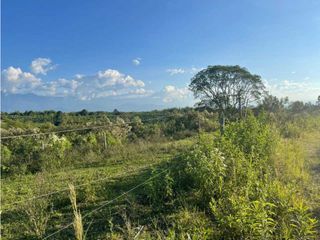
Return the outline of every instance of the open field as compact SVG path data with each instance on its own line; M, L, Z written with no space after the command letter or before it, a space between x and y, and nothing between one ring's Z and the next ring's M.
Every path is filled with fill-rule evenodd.
M22 240L25 236L21 230L22 222L18 220L20 216L23 220L24 213L20 210L31 204L37 204L42 198L49 199L55 207L52 213L53 220L52 225L52 231L64 225L63 223L72 222L72 211L68 196L69 192L68 184L71 183L75 185L77 190L79 207L83 215L98 207L101 202L107 201L115 197L149 178L150 172L160 164L176 154L179 150L192 144L196 140L192 139L176 141L168 142L157 144L144 144L139 148L136 144L135 148L131 148L131 152L127 150L125 156L119 157L119 155L104 160L106 162L91 162L86 166L76 169L67 169L61 172L45 173L23 176L2 180L2 207L3 211L2 220L2 228L3 236L8 238L20 236ZM90 223L90 229L88 231L87 239L95 239L99 234L98 230L102 233L105 228L99 228L101 221L108 221L108 216L121 217L122 212L131 207L127 205L128 198L138 196L142 189L138 189L131 195L126 195L114 203L89 217L85 222ZM61 236L68 236L68 232L72 237L72 227L62 232ZM90 222L94 219L94 223Z
M209 131L200 133L196 130L191 136L178 139L163 137L156 139L138 139L110 145L106 150L103 144L94 145L93 136L99 141L99 132L88 132L65 136L72 141L78 141L78 136L89 140L68 150L62 159L67 164L54 167L44 161L43 169L35 173L25 172L27 168L7 170L5 177L1 179L2 213L2 239L73 239L75 234L74 221L74 212L70 200L70 183L75 186L77 208L82 218L83 235L88 239L189 239L221 239L222 235L229 239L233 239L237 236L256 236L252 239L274 239L274 236L301 236L301 239L315 239L319 234L319 215L320 191L319 187L320 141L320 129L317 115L301 122L301 118L282 129L250 115L245 121L233 123L227 126L225 136L221 138L218 131ZM47 144L44 149L40 146L40 154L44 153L44 160L60 159ZM7 146L15 146L15 140L11 140ZM39 161L43 159L43 155L33 155L39 156ZM279 213L283 217L277 220ZM261 224L267 219L267 225ZM138 133L141 129L133 129ZM278 134L282 130L284 136Z

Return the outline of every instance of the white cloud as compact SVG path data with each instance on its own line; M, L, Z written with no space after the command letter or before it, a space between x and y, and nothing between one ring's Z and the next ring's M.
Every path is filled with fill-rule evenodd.
M7 80L10 81L14 82L19 80L21 73L22 75L22 70L19 68L15 68L11 66L8 69L4 70L4 74L5 74Z
M181 68L170 68L172 69L167 69L166 72L168 72L172 77L172 75L181 74L185 73L185 70Z
M104 91L96 94L96 98L101 98L113 96L117 96L118 94L118 92L114 90L109 90L111 91Z
M110 69L103 71L99 71L98 73L98 77L101 78L107 78L114 79L121 78L122 76L122 75L119 71L111 69Z
M190 74L194 74L204 69L205 68L192 67L190 68L171 68L166 70L166 72L170 74L171 76L179 74L189 73Z
M24 72L20 67L16 68L11 66L2 71L2 91L5 92L15 94L26 94L31 93L39 95L53 95L54 93L56 82L47 83L43 82L42 79L29 72ZM31 69L33 73L38 74L46 74L50 70L54 68L50 59L46 58L38 58L33 60L31 64Z
M166 86L165 86L164 90L166 93L170 93L175 91L176 88L174 87L176 86L168 85Z
M190 70L190 73L193 74L197 73L205 68L198 67L200 68L194 67L193 66Z
M75 80L80 83L75 92L77 97L80 99L90 100L92 99L111 96L122 96L126 95L131 94L131 95L139 93L141 95L141 90L146 84L141 80L137 80L130 76L131 75L126 75L122 73L117 70L111 69L100 71L95 75L82 77L83 78Z
M133 65L137 66L140 65L142 59L138 57L132 60Z
M84 77L86 75L80 74L76 74L75 77L76 79L80 79Z
M40 79L36 77L32 74L28 72L23 72L20 68L16 68L11 66L6 69L2 71L2 91L5 92L12 93L23 94L29 91L34 91L40 84L41 86L41 79Z
M132 98L145 97L150 96L154 94L154 91L152 90L148 90L144 88L137 88L139 89L132 90L124 97L127 98Z
M284 80L279 86L280 89L298 90L301 90L305 88L306 86L307 88L307 84L303 82L295 82L287 80Z
M55 91L55 95L62 96L73 96L75 95L77 90L81 84L81 82L72 79L70 80L62 78L61 78L56 81L53 82L53 84Z
M55 67L52 63L51 59L47 58L36 58L38 59L34 59L31 63L31 66L30 66L33 73L37 74L41 74L46 75L48 71L53 70Z
M187 98L189 95L190 97L190 92L187 87L183 88L176 88L176 87L172 85L168 85L164 87L164 93L163 102L170 103L168 102L180 101Z
M129 75L125 75L116 70L110 69L107 70L98 72L99 83L101 87L110 86L121 85L127 87L133 86L134 87L144 87L145 85L143 81L134 79Z
M308 101L315 101L320 92L320 84L317 84L313 82L308 81L310 82L305 81L299 82L289 80L277 81L278 82L265 80L264 82L269 93L278 97L289 97L290 100L294 101L299 100L307 102Z
M76 75L74 79L61 78L56 80L48 81L44 81L30 73L24 72L19 68L10 67L2 71L3 82L1 91L14 94L30 94L30 93L41 96L71 96L83 100L90 100L92 99L113 96L137 95L142 96L150 95L152 92L148 90L144 89L145 83L141 80L137 80L130 76L113 69L109 69L97 72L95 75L88 76L80 75Z
M147 92L144 88L141 88L137 89L130 91L131 94L141 95L145 95Z

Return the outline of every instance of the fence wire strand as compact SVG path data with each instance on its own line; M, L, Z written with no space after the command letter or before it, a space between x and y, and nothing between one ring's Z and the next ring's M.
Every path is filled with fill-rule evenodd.
M103 208L119 199L133 191L144 185L153 179L159 176L163 173L169 170L167 169L166 169L162 171L149 178L143 182L139 184L127 191L110 200L102 202L100 206L89 212L82 217L82 220L86 218L92 214L102 209ZM58 230L50 234L43 238L43 240L47 239L57 234L73 225L73 222L71 222Z

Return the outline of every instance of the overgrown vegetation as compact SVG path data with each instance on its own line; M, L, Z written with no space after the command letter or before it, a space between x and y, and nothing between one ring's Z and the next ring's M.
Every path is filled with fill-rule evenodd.
M245 112L242 118L229 119L221 136L220 132L218 113L207 108L195 109L189 108L137 113L122 113L118 111L111 113L82 111L77 113L45 112L2 113L2 137L11 137L1 141L2 204L2 239L41 239L54 233L51 239L317 239L319 235L319 206L320 198L319 179L313 176L319 174L320 118L319 106L267 96L256 108L241 110ZM310 143L310 139L314 140L312 162L305 147ZM33 134L42 132L51 132L50 134L21 137L13 137L22 134ZM72 226L56 232L69 224Z
M299 154L299 149L289 147L286 152L299 158L299 166L290 163L291 159L284 155L274 155L282 151L277 132L263 119L249 115L245 120L231 124L227 128L224 136L215 138L203 136L197 144L180 156L168 163L170 172L164 179L170 179L170 181L156 180L161 182L163 188L158 188L158 196L154 197L160 206L159 199L163 200L163 195L168 197L162 205L166 205L172 201L178 196L185 198L192 196L192 201L199 208L206 212L213 225L214 230L209 239L310 239L315 238L317 220L311 216L310 210L301 194L297 193L303 189L303 184L298 187L291 185L304 180L301 176L301 172L305 170L304 161ZM282 170L290 171L289 176L279 175L277 165L285 166ZM296 171L296 167L300 168L300 171Z

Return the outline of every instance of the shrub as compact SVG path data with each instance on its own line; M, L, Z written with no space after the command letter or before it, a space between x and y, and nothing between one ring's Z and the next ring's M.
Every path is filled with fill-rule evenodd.
M269 184L266 189L267 193L267 198L274 206L274 213L275 211L274 219L276 223L274 232L274 236L276 236L280 239L315 239L316 233L315 231L316 227L317 221L311 216L309 208L305 205L304 200L300 197L295 195L296 189L292 187L290 188L280 181L275 180Z
M12 151L12 158L10 162L10 168L12 171L10 172L16 174L20 173L24 174L29 173L34 173L40 171L42 163L40 157L41 148L41 144L39 140L32 138L24 139L19 138L12 140L9 145L9 147Z
M259 119L254 117L250 112L247 117L242 121L236 122L229 124L226 128L224 137L237 147L244 153L248 156L254 155L257 160L259 159L264 160L270 157L270 155L274 147L278 137L276 135L272 130L272 128L265 122L264 116L260 116Z
M173 202L174 197L173 188L173 180L168 171L163 174L161 174L161 173L162 169L154 170L154 171L151 174L156 175L160 174L162 175L158 178L153 178L147 185L148 198L152 206L156 211L161 210L166 206L171 205Z
M248 238L257 239L271 239L272 234L275 226L275 222L273 219L274 213L272 210L273 206L272 204L261 199L253 201L243 196L239 196L236 192L229 197L217 200L212 199L210 203L210 208L217 224L217 228L220 231L216 237L230 239L244 239Z
M281 188L276 183L278 176L276 171L279 167L272 157L281 144L276 145L278 137L271 127L262 118L258 119L250 114L246 120L230 124L226 129L225 135L214 139L206 134L202 136L197 144L169 162L171 185L174 195L181 194L189 197L191 192L201 208L210 210L213 222L218 230L213 235L218 239L274 239L278 237L286 239L310 239L314 236L315 220L310 216L308 208L304 205L295 203L295 192L286 190L286 184L292 182L281 178ZM299 169L303 169L303 158L300 154L296 159ZM161 191L156 191L155 197L160 199ZM300 176L294 171L293 179ZM285 170L291 167L284 165ZM172 231L177 235L178 231ZM280 158L286 157L281 154Z
M59 137L53 134L48 137L50 138L47 138L43 148L42 147L41 156L41 165L39 170L44 170L44 169L48 170L60 167L63 163L65 155L65 152L71 148L71 144L67 138L65 137Z
M8 147L1 144L1 173L4 174L8 174L10 171L10 166L11 156L12 154Z
M189 178L194 185L194 188L198 190L204 203L208 202L212 196L218 197L221 196L225 178L226 174L226 168L225 159L219 150L207 144L199 144L189 153L184 157L183 161L185 161L186 165L184 169L185 173Z

